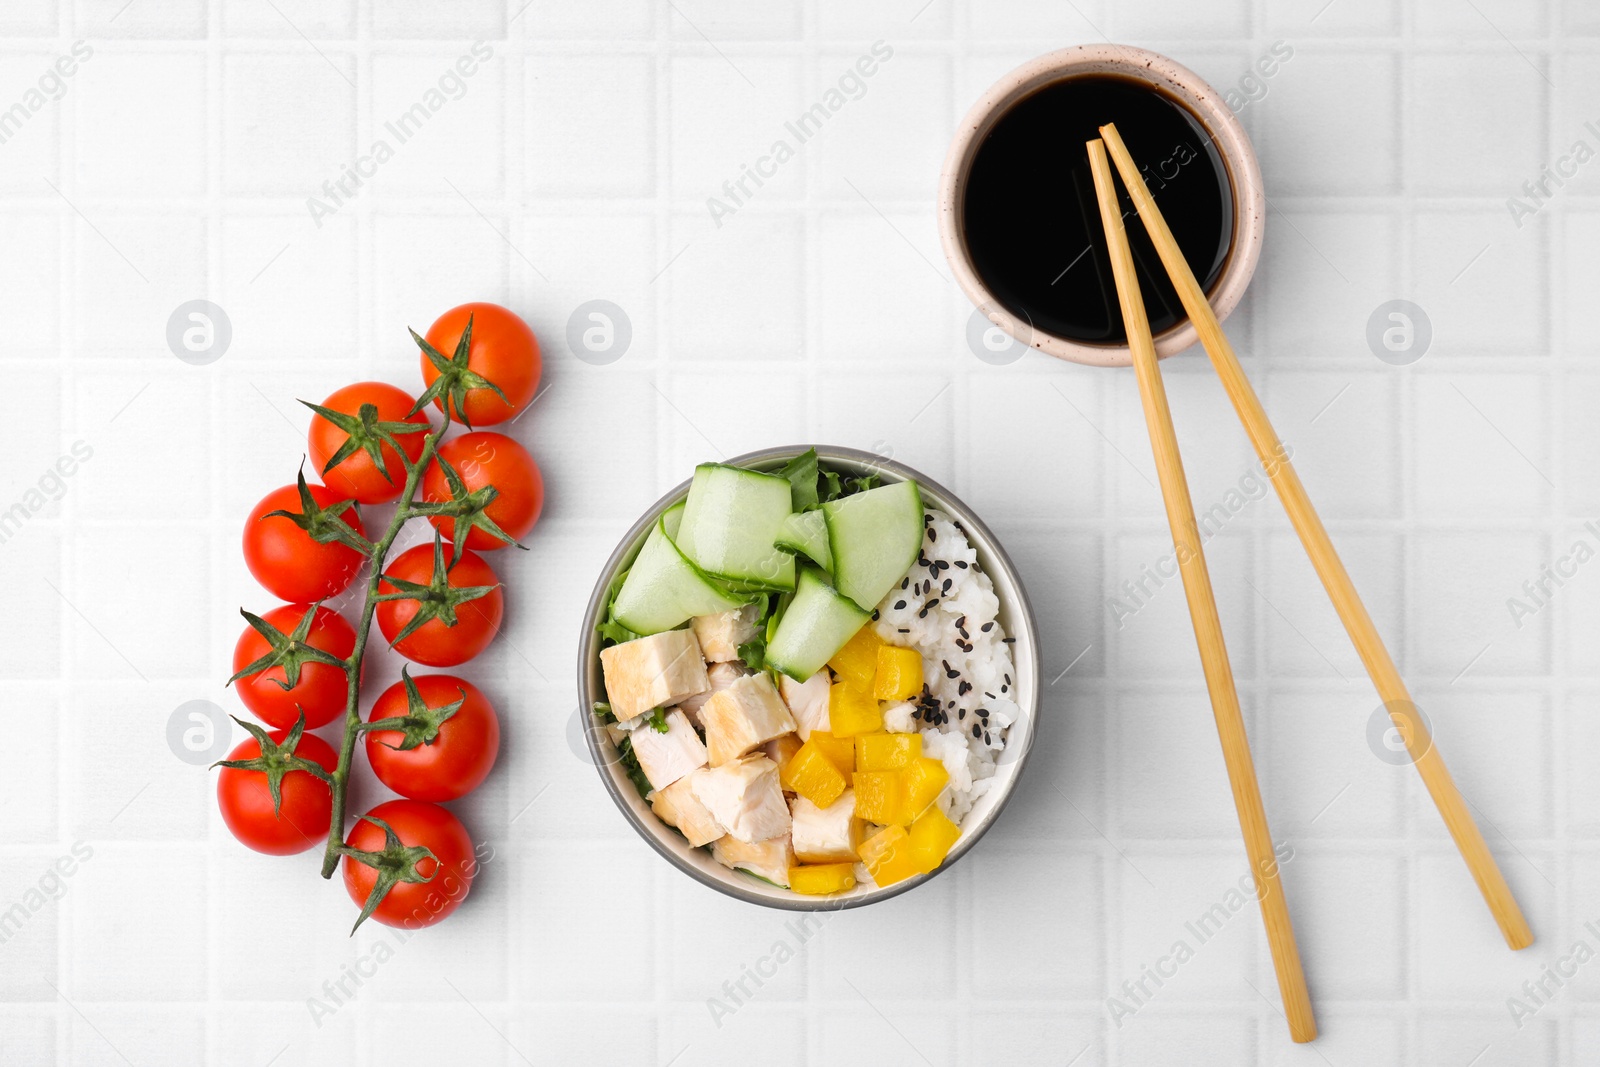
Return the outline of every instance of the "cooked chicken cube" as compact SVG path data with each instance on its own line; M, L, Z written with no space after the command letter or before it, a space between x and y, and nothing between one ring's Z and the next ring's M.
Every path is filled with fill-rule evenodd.
M740 678L725 689L714 694L700 710L700 718L706 732L706 743L711 764L717 766L736 760L765 742L796 729L796 724L767 674L763 673Z
M676 704L685 698L707 691L710 685L698 641L691 630L672 630L611 646L601 651L605 684L613 714L621 722L657 708Z
M680 701L678 707L686 713L692 723L698 728L703 728L699 716L700 710L713 694L727 688L740 678L752 673L737 663L713 663L707 669L709 689Z
M696 731L682 712L674 710L664 716L668 729L666 733L659 732L648 722L631 731L630 736L633 750L646 777L654 789L664 789L707 762L707 752Z
M763 841L789 833L792 817L783 796L776 764L764 756L757 755L735 762L705 769L693 775L691 786L694 796L732 836L745 843Z
M797 731L802 741L809 740L812 730L830 730L829 712L830 680L828 671L822 668L803 683L797 682L785 675L780 677L781 694L797 725Z
M692 847L703 846L725 835L727 831L693 794L693 780L701 771L693 771L666 787L651 794L650 802L657 816L683 833Z
M762 748L763 753L778 766L781 783L785 767L802 745L801 741L795 733L788 733L767 742Z
M791 840L796 855L802 863L819 863L856 862L862 831L862 823L854 814L854 789L847 790L825 810L804 797L796 797L792 803L792 823Z
M780 886L789 887L789 868L795 865L795 856L787 835L752 844L741 841L729 834L712 842L712 855L717 861L730 868L747 870Z
M739 646L753 640L757 634L758 603L751 603L738 610L712 615L695 617L691 621L692 628L700 643L705 659L710 663L731 662L739 659Z

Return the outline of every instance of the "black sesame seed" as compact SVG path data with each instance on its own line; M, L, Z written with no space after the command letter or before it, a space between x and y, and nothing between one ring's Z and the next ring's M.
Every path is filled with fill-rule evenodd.
M987 633L991 631L995 624L992 620L984 624L981 628L981 632Z
M954 566L960 569L968 569L968 563L964 561L960 560L955 560Z
M1015 637L1007 637L1002 639L1002 642L1010 644L1015 642Z
M907 603L904 599L895 601L894 607L897 611L905 608Z
M972 691L973 688L969 682L962 680L958 687L958 695L963 696Z
M991 738L989 732L985 731L983 735L983 739L986 745L992 744Z
M966 713L966 709L962 708L958 713L958 717L963 720L964 720Z
M1000 689L1000 693L1005 694L1008 690L1010 685L1002 685Z
M1010 684L1012 680L1010 675L1008 673L1004 675L1004 680L1006 684Z
M910 580L909 576L905 576L900 584L900 588L904 590L909 586Z
M898 628L898 632L902 634L909 634L910 630L907 628Z
M878 610L874 609L871 616L872 621L878 621L880 617Z
M953 586L953 579L947 579L942 582L941 590L943 594L948 594Z
M974 724L972 728L972 733L974 738L982 737L982 729L978 724Z

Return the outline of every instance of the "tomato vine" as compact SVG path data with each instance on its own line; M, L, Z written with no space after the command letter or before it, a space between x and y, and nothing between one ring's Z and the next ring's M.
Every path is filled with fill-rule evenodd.
M298 690L310 664L339 668L345 674L342 732L332 770L296 754L300 744L323 745L307 728L303 708L289 731L274 735L243 722L253 740L219 763L234 778L219 782L218 796L230 829L253 849L283 853L314 847L316 840L283 809L283 782L296 773L326 785L330 805L319 873L329 879L343 861L347 888L362 908L356 926L370 916L393 925L428 925L454 908L423 914L384 904L395 887L428 883L445 867L470 885L471 871L456 861L467 832L449 811L425 801L394 801L380 807L397 815L394 826L373 812L358 816L347 840L347 811L358 740L371 730L395 730L395 718L363 723L360 702L368 640L381 605L413 600L416 612L392 635L388 615L379 620L392 648L423 627L454 629L459 606L494 594L497 614L500 582L481 561L474 566L494 584L454 585L451 574L470 554L466 537L488 538L494 548L521 544L487 513L501 496L499 487L475 475L472 488L439 450L456 421L473 431L468 411L480 411L480 421L498 422L526 409L539 373L538 341L515 314L491 304L472 304L445 313L424 338L412 331L420 352L425 388L402 418L395 420L394 387L367 382L340 391L344 409L301 401L314 413L313 438L328 457L319 474L324 482L366 480L351 495L378 502L394 494L394 511L381 535L370 539L353 500L308 483L302 468L295 485L269 494L268 502L296 500L300 506L258 506L246 530L245 549L250 569L270 592L323 589L323 600L274 610L299 619L289 634L249 612L241 648L254 650L229 682L264 678L290 698L310 696ZM333 545L357 553L366 570L350 653L341 657L311 643L308 636L325 598L343 591L356 572L313 573L328 556L313 547ZM418 518L433 522L433 573L427 582L385 573L390 553L406 524ZM408 672L401 671L410 699L404 752L437 743L460 703L426 706ZM542 482L530 457L510 439L493 435L522 459L523 489L496 509L503 514L511 507L519 535L532 527L542 503ZM499 730L482 697L472 722L449 730L478 733L479 778L433 792L449 798L472 788L492 762ZM271 795L270 817L243 789L241 775ZM362 390L381 390L391 413L381 419L374 403L358 402ZM419 491L432 466L438 467L449 492ZM382 849L356 847L357 838L370 841L367 825L382 827ZM519 383L512 398L495 383L497 367ZM488 322L489 337L473 338L480 315ZM303 847L285 844L290 828L306 839ZM353 863L372 868L377 877L352 875ZM476 403L477 393L498 398L496 407ZM431 405L442 413L437 426L423 413ZM403 485L395 486L394 464L404 467ZM406 648L398 649L410 659L427 658ZM337 469L351 460L351 473Z

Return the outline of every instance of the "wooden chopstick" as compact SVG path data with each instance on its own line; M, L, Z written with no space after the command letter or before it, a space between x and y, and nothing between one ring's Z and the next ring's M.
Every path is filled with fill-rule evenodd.
M1148 233L1232 403L1302 543L1379 694L1404 739L1414 764L1510 948L1522 949L1533 943L1533 934L1427 729L1414 712L1410 694L1368 613L1204 293L1165 222L1113 123L1099 129Z
M1098 139L1087 143L1098 203L1164 501L1233 796L1255 884L1291 1038L1296 1042L1309 1042L1317 1036L1317 1029L1250 751L1231 668L1164 387L1104 144Z

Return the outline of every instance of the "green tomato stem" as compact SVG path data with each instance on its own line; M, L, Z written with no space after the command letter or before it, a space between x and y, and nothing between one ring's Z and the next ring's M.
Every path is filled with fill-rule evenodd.
M371 565L362 612L357 622L355 647L345 663L347 678L347 697L344 727L337 766L331 777L332 811L321 871L322 877L330 879L341 858L349 781L356 742L360 734L360 684L362 663L376 607L380 598L379 590L387 555L402 528L411 519L418 516L414 509L416 492L423 473L434 459L438 443L451 426L451 412L446 404L442 424L425 436L423 448L416 463L406 463L407 475L395 512L382 539L374 544L369 559Z

